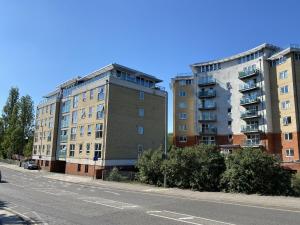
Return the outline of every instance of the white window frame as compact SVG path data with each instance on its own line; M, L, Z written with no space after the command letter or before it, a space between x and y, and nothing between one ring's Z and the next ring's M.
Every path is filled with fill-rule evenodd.
M282 71L279 73L279 79L282 80L288 78L288 71L286 70Z
M179 136L179 142L182 143L186 143L187 141L187 136Z
M184 120L188 119L187 118L187 113L185 113L181 112L180 114L179 112L179 119Z
M179 102L178 107L182 109L187 108L187 106L186 102Z
M281 108L284 110L286 110L290 108L291 106L291 104L289 100L285 100L281 102Z
M144 117L144 108L140 108L139 107L138 112L139 117Z
M285 94L289 93L289 86L287 85L283 85L285 86L280 87L280 94Z
M139 135L143 135L144 133L144 127L142 126L138 126L137 129L137 131Z
M145 96L145 95L144 91L139 91L139 100L144 100Z
M293 133L291 132L286 132L288 133L284 133L284 140L291 141L293 138Z
M180 90L179 92L179 96L182 97L186 97L186 91Z
M285 150L286 156L287 157L294 157L294 149L292 148L287 149ZM291 153L292 153L292 154L291 155Z

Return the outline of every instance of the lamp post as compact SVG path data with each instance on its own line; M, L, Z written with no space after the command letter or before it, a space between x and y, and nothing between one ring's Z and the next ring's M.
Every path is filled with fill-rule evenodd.
M39 153L39 170L40 172L40 167L41 163L42 153L41 154L42 150L42 146L43 136L44 135L43 132L43 124L41 124L42 133L41 131L42 134L40 138L41 142Z
M165 135L164 152L164 160L168 159L167 158L167 152L168 136L168 92L164 92L166 93L165 104ZM166 169L164 172L164 188L166 188L167 182L167 178Z

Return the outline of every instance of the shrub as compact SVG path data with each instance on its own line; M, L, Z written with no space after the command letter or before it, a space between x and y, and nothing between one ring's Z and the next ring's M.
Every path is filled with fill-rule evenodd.
M163 157L163 152L161 148L160 149L154 150L149 150L145 151L139 159L137 163L137 167L139 170L137 174L137 179L142 182L159 186L163 184L163 173L162 169Z
M219 184L221 176L225 169L225 163L224 158L218 151L215 146L199 145L199 146L188 147L184 148L172 148L169 154L168 158L164 164L164 169L167 174L167 184L172 187L191 188L195 190L206 191L217 191L219 188Z
M293 175L292 182L292 187L293 189L294 195L299 196L300 196L300 173L298 172L297 174Z
M115 181L119 182L125 180L125 177L122 176L119 171L116 167L114 167L109 174L108 178L106 179L110 181Z
M240 192L250 194L256 193L266 195L287 195L291 193L291 173L281 168L278 160L259 149L251 148L246 148L238 151L229 156L226 161L227 169L224 174L222 178L221 183L224 191L235 192Z

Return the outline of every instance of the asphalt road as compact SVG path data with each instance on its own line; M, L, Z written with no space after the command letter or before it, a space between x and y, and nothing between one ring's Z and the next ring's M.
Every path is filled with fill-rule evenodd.
M4 182L0 184L0 203L13 210L19 213L34 220L39 224L74 225L101 225L182 225L186 224L205 225L228 225L232 224L239 225L300 225L300 211L277 210L257 207L250 207L239 205L188 199L152 193L151 194L117 188L85 185L59 181L43 177L43 173L38 172L34 173L22 172L9 169L0 166Z

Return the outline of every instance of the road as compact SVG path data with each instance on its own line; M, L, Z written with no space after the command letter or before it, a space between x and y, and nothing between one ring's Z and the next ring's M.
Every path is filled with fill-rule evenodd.
M182 225L186 224L203 225L296 225L300 225L300 211L286 210L257 207L249 207L237 204L232 204L204 201L152 193L145 193L136 191L132 191L119 188L95 185L85 185L55 180L44 177L43 173L22 172L6 168L0 166L5 182L0 184L0 203L13 210L25 216L34 220L38 224L75 225L167 225Z

